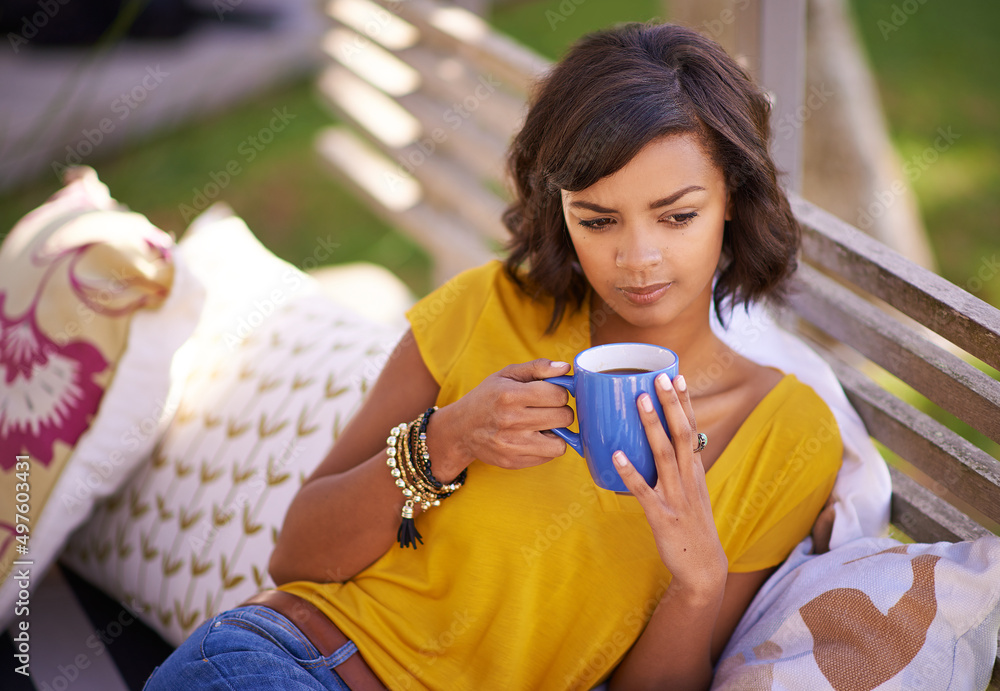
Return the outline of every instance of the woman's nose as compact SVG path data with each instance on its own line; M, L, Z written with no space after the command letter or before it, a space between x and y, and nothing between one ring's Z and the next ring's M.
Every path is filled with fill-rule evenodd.
M655 240L655 232L644 229L635 229L623 234L623 244L619 245L616 258L616 267L630 271L637 272L657 266L664 260L661 248Z

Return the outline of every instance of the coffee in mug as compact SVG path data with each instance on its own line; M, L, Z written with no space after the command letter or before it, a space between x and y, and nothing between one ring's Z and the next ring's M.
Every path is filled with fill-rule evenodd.
M664 372L672 380L678 373L678 357L673 351L656 345L639 343L616 343L592 347L578 354L574 360L574 374L553 377L546 380L564 387L576 398L579 433L564 428L552 429L585 459L593 479L599 487L621 493L629 493L613 464L612 454L621 449L650 486L656 485L657 473L652 452L637 409L637 399L643 393L649 394L655 410L666 430L667 425L654 385L657 376Z

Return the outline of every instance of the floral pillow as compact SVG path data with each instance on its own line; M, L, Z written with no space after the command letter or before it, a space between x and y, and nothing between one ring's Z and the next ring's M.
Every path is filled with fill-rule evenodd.
M90 167L69 170L66 187L15 225L0 249L0 496L14 499L0 503L0 630L14 613L13 605L24 579L35 587L73 530L87 518L95 501L113 493L147 453L176 402L170 395L170 369L174 354L194 329L203 294L189 273L175 261L173 240L142 216L118 206Z
M774 587L754 599L731 639L716 670L713 691L752 691L804 689L842 691L906 691L925 689L961 691L986 688L996 659L998 631L1000 627L1000 538L989 536L971 542L924 544L904 544L888 538L857 539L820 556L808 555L808 540L799 546L773 577Z
M130 605L145 622L176 646L207 617L234 606L262 588L273 586L267 573L268 562L287 507L303 481L322 460L363 397L401 333L401 327L378 324L330 300L311 277L268 253L241 220L213 208L199 219L179 244L178 252L207 288L206 306L199 326L179 357L193 361L176 416L153 451L149 462L117 494L98 505L93 518L75 534L62 560L94 584ZM367 290L355 282L353 290Z

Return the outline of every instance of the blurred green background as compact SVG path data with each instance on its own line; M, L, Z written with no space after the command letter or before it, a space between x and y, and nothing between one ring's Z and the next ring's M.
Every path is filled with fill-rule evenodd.
M1000 89L994 66L1000 63L1000 3L923 3L896 32L884 30L898 4L889 0L852 0L851 5L879 86L893 140L904 163L933 143L939 127L951 127L961 138L912 182L943 276L1000 306L1000 275L979 284L968 280L998 253L997 222L1000 216ZM136 145L109 158L90 160L117 199L149 217L152 222L180 237L187 224L182 210L209 181L209 173L223 169L247 135L269 118L272 107L286 108L296 119L220 194L271 250L299 267L312 252L319 237L333 236L340 246L334 262L369 260L390 268L420 295L430 288L428 260L416 245L380 221L328 178L312 149L315 132L333 120L316 99L312 83L307 80L263 94L237 108ZM501 30L555 60L577 36L617 21L663 17L660 0L587 1L564 13L565 0L521 0L496 8L491 21ZM51 174L0 197L0 233L5 234L17 219L58 188L55 176ZM565 20L552 26L546 13L555 13Z

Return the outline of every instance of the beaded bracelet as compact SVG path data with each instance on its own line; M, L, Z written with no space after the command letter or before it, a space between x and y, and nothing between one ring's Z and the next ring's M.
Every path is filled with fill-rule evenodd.
M401 511L401 524L397 533L397 539L401 547L412 546L416 548L418 542L422 543L422 538L416 528L413 518L413 507L418 504L425 510L440 504L440 499L449 496L450 492L438 494L434 488L423 482L413 464L408 436L413 423L401 425L393 429L389 439L390 446L386 453L393 452L387 460L396 484L401 490L406 499Z
M423 510L436 506L464 484L467 474L465 469L453 482L446 484L442 483L433 476L426 441L426 430L429 417L438 409L435 405L411 423L403 423L391 429L387 442L387 464L396 484L406 499L401 511L401 523L397 533L397 540L401 547L411 546L416 550L418 542L422 544L422 537L416 529L413 519L413 508L419 504Z
M421 458L423 475L435 488L449 490L453 492L463 485L467 476L467 469L463 469L459 475L450 484L445 485L435 478L431 470L431 466L430 457L426 441L426 431L428 422L431 415L438 410L437 406L433 406L426 411L420 420L416 444L416 448Z
M391 429L387 442L387 464L390 468L391 475L395 478L395 483L407 498L403 505L401 513L402 521L397 533L397 539L402 547L411 545L416 549L416 541L422 542L422 538L416 530L413 520L414 493L403 476L402 463L405 446L405 442L401 444L401 435L408 430L408 426L405 422Z

